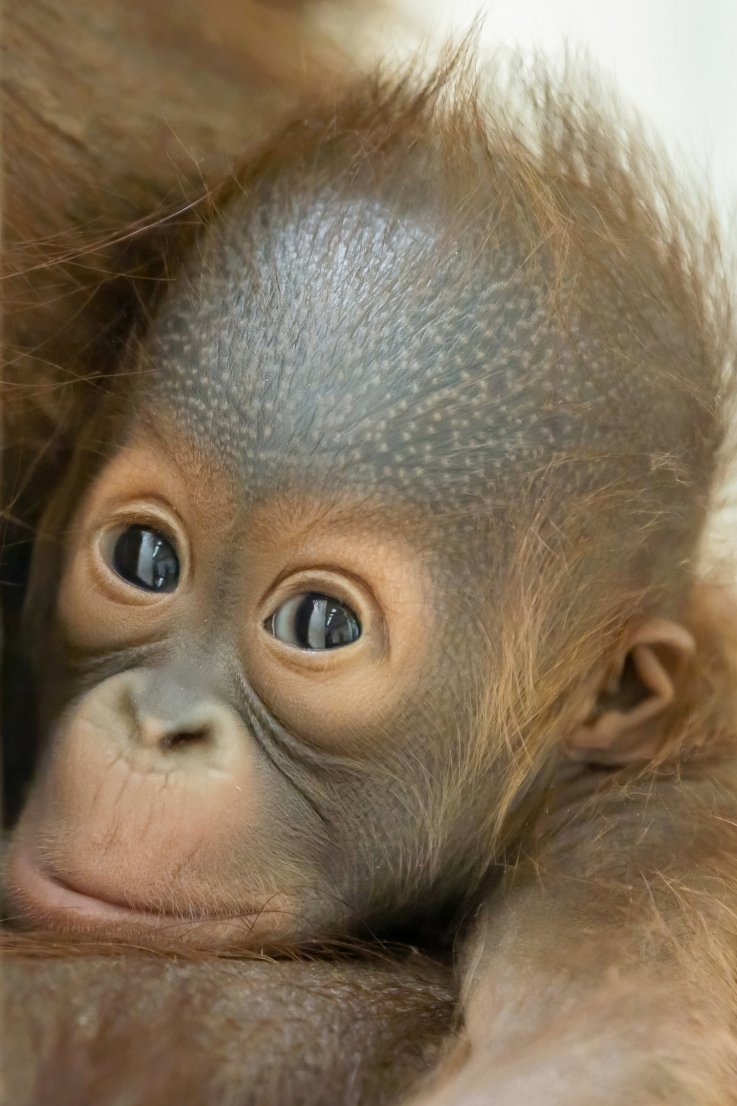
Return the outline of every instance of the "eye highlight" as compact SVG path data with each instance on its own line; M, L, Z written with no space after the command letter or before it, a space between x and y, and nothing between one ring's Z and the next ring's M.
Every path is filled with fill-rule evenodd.
M357 617L349 607L336 598L321 593L311 592L294 596L281 605L266 623L267 630L280 641L304 650L320 651L350 645L361 636L361 626Z
M178 585L180 573L179 559L173 545L159 531L147 526L134 524L114 531L109 535L103 550L107 562L114 572L127 583L142 590L152 592L173 592Z

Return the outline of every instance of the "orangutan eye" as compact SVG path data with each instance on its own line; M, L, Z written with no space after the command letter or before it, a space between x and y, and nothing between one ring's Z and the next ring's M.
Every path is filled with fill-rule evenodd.
M111 533L106 555L109 565L125 582L143 590L158 592L171 592L176 589L179 579L180 569L178 557L171 543L158 531L143 525L129 525L123 529Z
M267 620L266 627L278 640L305 650L325 650L349 645L358 639L361 633L360 623L352 610L334 597L318 593L309 593L296 596L288 600Z

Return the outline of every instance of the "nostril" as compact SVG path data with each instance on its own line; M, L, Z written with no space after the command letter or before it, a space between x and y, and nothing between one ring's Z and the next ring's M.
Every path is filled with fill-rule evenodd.
M175 731L164 735L159 742L160 748L165 751L179 748L186 745L201 744L206 743L209 737L209 731L205 726L200 728L184 729Z
M180 710L176 712L172 711L168 716L162 716L163 712L158 714L143 712L137 713L131 737L135 744L163 753L195 746L203 747L215 744L214 740L217 736L217 726L207 714L212 713L201 710L197 712Z

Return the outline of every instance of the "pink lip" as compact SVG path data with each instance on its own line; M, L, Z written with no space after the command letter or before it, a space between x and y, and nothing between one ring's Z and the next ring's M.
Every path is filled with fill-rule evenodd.
M182 922L181 918L138 910L76 890L64 881L45 871L35 862L29 849L21 849L11 855L8 870L8 885L16 894L21 903L34 912L41 912L45 915L64 915L70 912L83 915L85 919L106 922L123 922L129 924L138 920L149 926Z
M79 891L42 868L28 848L11 849L8 861L7 884L13 904L22 918L35 924L61 931L91 933L127 937L166 930L169 937L183 938L188 932L195 944L208 947L237 945L242 946L252 945L256 936L272 936L284 918L283 910L269 909L242 912L235 918L205 916L201 919L183 917L131 907Z

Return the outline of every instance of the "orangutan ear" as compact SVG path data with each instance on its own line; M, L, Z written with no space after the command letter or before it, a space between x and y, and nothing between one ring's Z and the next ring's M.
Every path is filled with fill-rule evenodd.
M636 630L620 665L600 692L588 717L566 743L565 751L573 760L615 766L632 764L652 759L660 751L668 713L695 651L695 644L691 634L680 625L665 619L651 619Z

